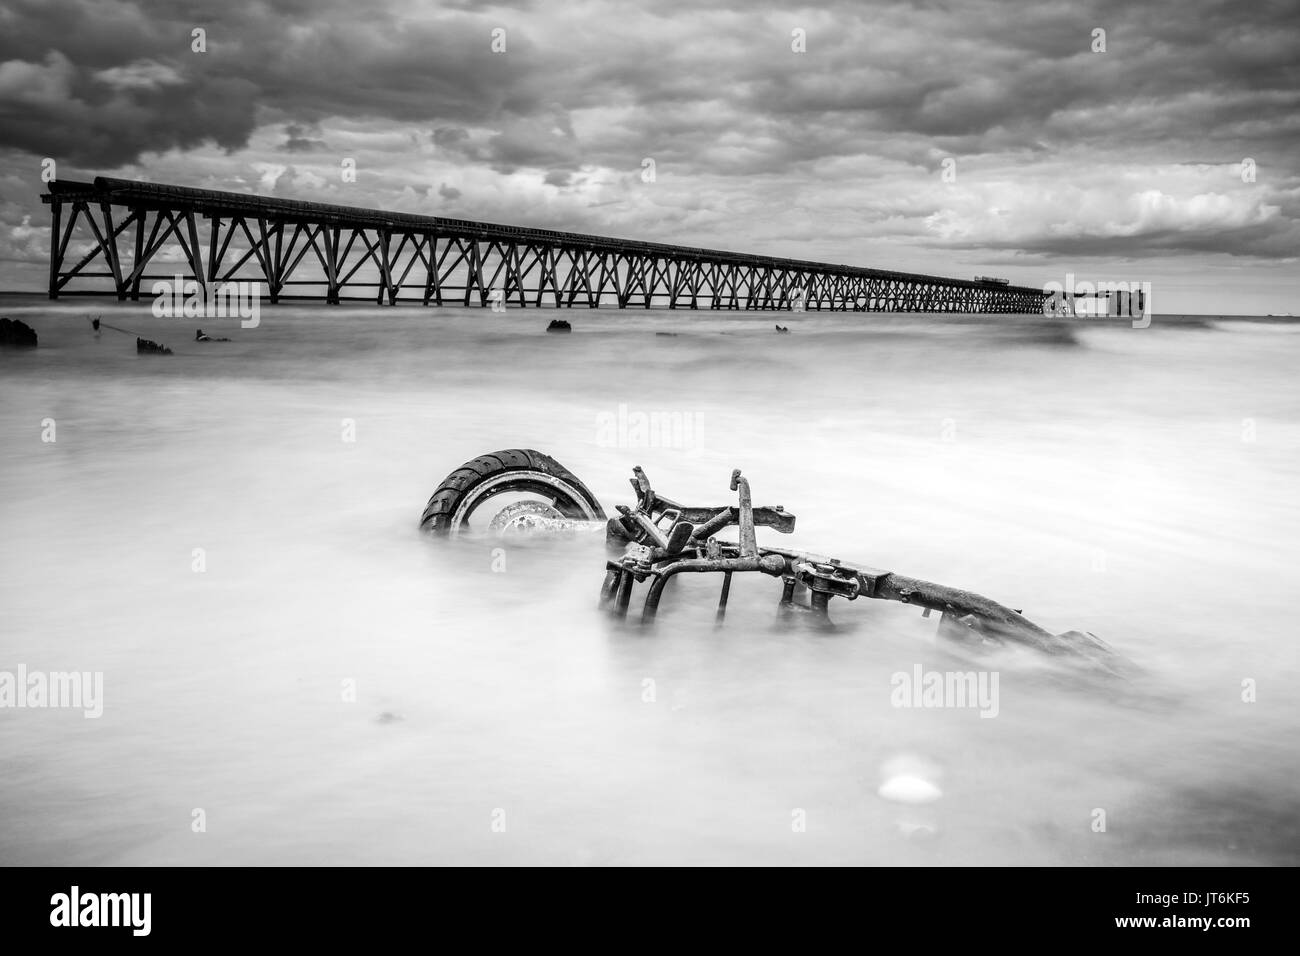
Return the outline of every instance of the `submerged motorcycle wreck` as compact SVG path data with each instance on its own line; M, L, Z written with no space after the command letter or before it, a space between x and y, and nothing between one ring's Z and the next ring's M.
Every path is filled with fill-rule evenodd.
M938 637L969 647L1019 645L1118 675L1124 662L1108 645L1091 633L1076 631L1053 634L1012 609L975 593L828 556L758 544L755 530L761 526L785 535L794 532L796 516L779 506L754 506L748 481L738 469L732 472L729 489L737 495L736 505L688 506L655 492L645 472L637 465L630 480L636 498L634 506L619 505L609 519L594 495L575 475L550 456L531 449L510 449L481 455L452 472L431 497L421 517L421 528L434 535L452 537L481 532L500 537L604 530L609 552L599 605L619 620L629 617L637 585L645 586L639 616L642 624L652 624L668 582L681 573L721 575L717 622L724 620L733 574L758 573L780 581L779 613L806 613L814 622L828 624L831 599L879 599L915 606L927 617L939 612ZM735 526L737 540L721 540L716 535Z

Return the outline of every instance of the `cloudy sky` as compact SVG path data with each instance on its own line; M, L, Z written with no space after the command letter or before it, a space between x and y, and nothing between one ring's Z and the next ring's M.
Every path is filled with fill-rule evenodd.
M0 289L43 289L49 249L47 213L40 203L42 159L55 159L62 180L108 175L955 276L993 274L1035 287L1063 278L1152 280L1157 312L1300 313L1300 3L1163 0L1148 2L788 3L691 0L430 3L413 0L156 0L0 0ZM206 52L193 51L195 28L206 33ZM346 159L356 161L355 183L343 181Z

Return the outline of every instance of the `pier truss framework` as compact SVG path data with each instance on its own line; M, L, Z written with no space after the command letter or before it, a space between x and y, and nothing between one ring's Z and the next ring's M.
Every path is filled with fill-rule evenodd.
M257 282L270 302L313 299L335 304L347 301L525 307L663 307L674 309L985 313L1042 313L1047 294L1039 289L523 227L97 177L91 182L52 182L42 199L51 209L50 296L115 294L121 300L151 296L154 281L192 280L206 297L233 283Z

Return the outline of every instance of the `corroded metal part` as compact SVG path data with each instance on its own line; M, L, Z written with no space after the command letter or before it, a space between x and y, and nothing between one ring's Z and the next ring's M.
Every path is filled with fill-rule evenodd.
M928 617L933 610L940 612L939 637L972 646L1018 644L1049 654L1081 658L1116 672L1119 659L1107 644L1092 634L1074 631L1055 635L1026 618L1023 614L975 593L832 557L799 550L759 546L754 529L762 523L782 531L793 530L794 516L779 508L755 508L747 479L734 470L729 487L738 494L738 505L719 508L690 508L656 494L642 468L636 467L632 484L639 498L636 508L619 507L620 517L610 521L610 541L627 546L621 559L609 561L601 601L620 617L626 616L634 583L648 583L640 621L653 623L667 582L681 573L719 573L724 576L716 621L723 621L733 573L757 572L782 579L783 587L779 607L782 611L807 610L817 619L828 624L830 599L865 597L916 606ZM719 541L714 534L733 525L738 527L739 541ZM796 592L808 594L808 604L797 603Z
M149 268L163 263L208 290L253 272L271 301L319 297L331 305L358 298L389 305L408 300L428 306L601 307L733 310L916 312L1042 314L1050 295L1041 287L1018 286L612 237L101 177L89 182L53 181L41 199L51 208L48 295L106 295L138 299Z

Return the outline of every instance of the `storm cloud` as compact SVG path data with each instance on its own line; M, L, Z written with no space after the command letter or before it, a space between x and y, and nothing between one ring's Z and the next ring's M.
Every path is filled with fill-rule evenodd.
M1189 2L824 4L819 6L670 2L634 6L585 0L558 8L531 3L424 5L415 2L231 3L17 0L0 11L0 144L8 173L0 182L0 269L13 285L42 255L39 162L52 157L63 179L106 173L206 186L934 272L953 272L981 262L1023 262L1026 278L1074 257L1249 263L1275 277L1295 263L1299 205L1300 11L1294 4ZM355 162L355 183L338 174L344 159Z

